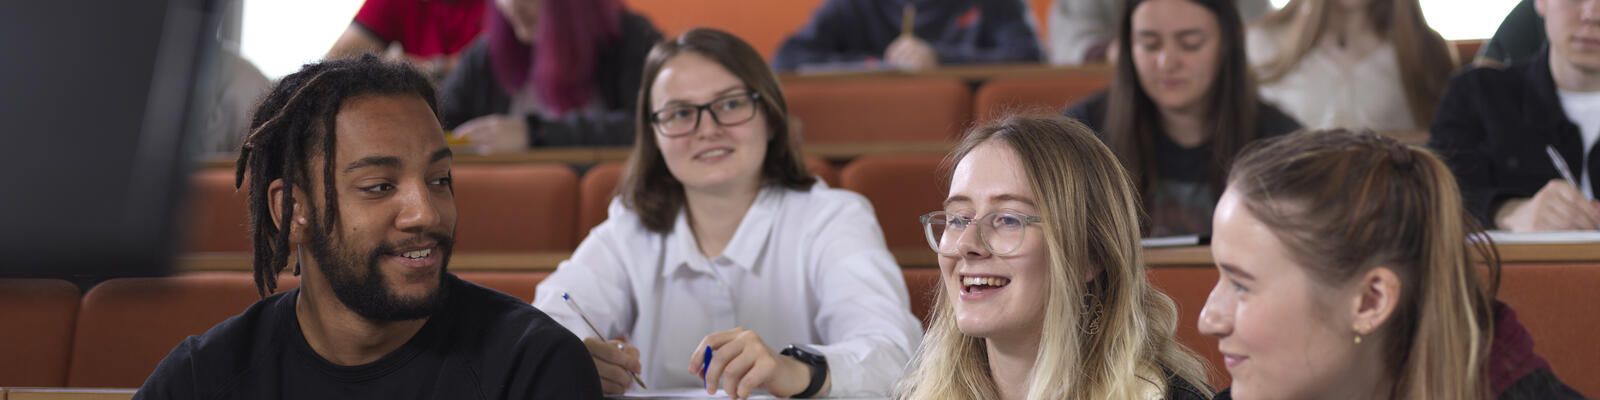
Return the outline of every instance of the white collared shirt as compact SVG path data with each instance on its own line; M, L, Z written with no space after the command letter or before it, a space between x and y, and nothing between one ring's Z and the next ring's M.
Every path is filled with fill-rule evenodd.
M826 357L832 381L830 396L889 395L922 337L920 324L910 312L908 294L901 272L888 250L870 204L857 193L827 187L820 182L805 192L768 185L756 198L721 256L709 259L699 252L684 212L680 211L670 235L648 232L636 214L614 199L609 208L609 219L592 230L572 256L538 286L534 305L580 337L594 336L579 316L560 298L564 291L576 299L607 339L623 335L641 351L642 378L652 390L703 387L699 377L688 372L692 353L707 334L739 327L755 331L775 353L791 344L811 344Z

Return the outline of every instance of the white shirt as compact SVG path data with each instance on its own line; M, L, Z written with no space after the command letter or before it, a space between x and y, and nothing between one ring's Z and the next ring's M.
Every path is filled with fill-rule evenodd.
M1392 43L1385 42L1350 69L1343 67L1319 47L1311 50L1287 73L1275 82L1260 84L1260 97L1295 118L1307 129L1370 129L1381 132L1417 131L1427 128L1419 125L1412 115L1401 80L1400 68ZM1287 35L1252 26L1247 33L1247 54L1252 66L1258 69L1277 55Z
M869 202L857 193L829 188L820 181L807 192L771 186L761 190L722 255L710 260L699 252L683 210L678 213L673 231L665 236L647 231L636 214L614 199L609 208L609 219L592 230L572 256L538 286L534 304L580 337L594 336L581 319L560 297L569 292L608 339L622 334L641 351L642 378L652 390L703 387L699 376L687 372L696 346L707 334L739 327L755 331L775 353L791 344L811 344L827 358L832 384L829 396L888 396L921 339L921 326L911 313L903 276L888 250Z
M1579 164L1579 168L1573 171L1576 177L1581 183L1581 190L1591 198L1595 196L1594 187L1594 177L1587 174L1588 158L1592 156L1592 150L1600 136L1600 92L1573 92L1558 90L1558 95L1567 118L1577 126L1581 135L1583 146L1583 159Z

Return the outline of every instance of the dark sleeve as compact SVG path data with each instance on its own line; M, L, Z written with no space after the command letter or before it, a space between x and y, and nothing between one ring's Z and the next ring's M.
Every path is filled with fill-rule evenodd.
M388 0L365 0L353 19L352 24L368 32L383 42L392 42L398 39L400 26L396 7L401 6Z
M1483 47L1477 57L1497 60L1508 65L1528 58L1538 53L1547 40L1543 20L1537 13L1532 0L1522 0L1510 11L1493 35ZM1472 55L1460 55L1467 58Z
M472 119L480 116L506 112L509 105L509 100L500 88L488 61L487 34L468 47L460 57L459 65L453 69L441 84L438 96L442 126L447 130L452 130Z
M160 362L156 368L134 395L132 400L179 399L195 399L199 398L196 392L196 376L194 368L193 351L197 338L190 336L178 345Z
M785 40L774 56L772 66L775 71L792 71L804 65L830 63L860 62L881 56L880 52L865 51L858 46L850 46L845 42L864 40L864 32L859 28L864 21L856 14L861 10L855 10L847 0L829 0L824 2L801 29Z
M1499 396L1497 400L1582 400L1587 399L1575 390L1560 381L1550 369L1545 368L1536 370L1513 383L1509 388Z
M513 372L507 399L546 399L555 400L578 399L599 399L603 397L596 367L582 342L575 335L545 316L534 323L522 340L526 341L520 348L525 349L521 359L521 372Z
M977 46L953 43L932 43L941 64L1030 62L1040 62L1043 57L1036 34L1026 19L1022 1L1010 0L985 0L980 3L983 7L982 17L983 37L990 39Z
M1493 214L1495 210L1505 199L1493 176L1494 165L1492 152L1485 147L1486 139L1485 122L1482 118L1490 111L1480 109L1476 79L1481 74L1469 71L1451 79L1430 130L1429 147L1437 151L1451 169L1459 183L1465 206L1487 228L1494 228Z
M1299 130L1303 127L1300 122L1291 116L1272 105L1262 101L1258 106L1258 124L1257 128L1260 133L1259 138L1264 138L1285 135Z
M1087 126L1103 139L1105 111L1109 90L1102 90L1079 101L1062 112L1063 116L1077 120Z
M558 119L547 119L532 115L527 116L531 136L530 143L533 147L582 146L632 146L635 136L634 115L642 80L644 63L652 47L662 39L662 35L644 17L629 13L624 16L624 31L621 45L603 61L607 64L598 69L603 76L597 76L607 110L602 115L586 116L573 113Z

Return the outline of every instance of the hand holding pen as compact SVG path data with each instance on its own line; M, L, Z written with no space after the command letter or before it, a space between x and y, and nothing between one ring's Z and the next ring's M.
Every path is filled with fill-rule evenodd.
M601 379L603 394L622 394L635 382L643 389L649 389L636 374L641 373L640 354L637 348L629 346L622 340L603 340L604 336L578 304L566 292L561 295L566 302L584 321L594 335L582 340L593 359Z
M1562 156L1553 147L1547 146L1546 152L1561 178L1551 180L1532 197L1507 200L1496 212L1494 218L1498 228L1519 232L1574 230L1593 230L1600 226L1600 204L1581 191L1579 182Z

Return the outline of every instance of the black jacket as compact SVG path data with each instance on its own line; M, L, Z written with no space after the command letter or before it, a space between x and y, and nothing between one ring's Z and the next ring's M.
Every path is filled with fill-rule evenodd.
M910 2L916 8L913 33L934 48L940 64L1039 62L1044 58L1036 34L1027 21L1028 16L1024 3L1016 0L829 0L821 5L806 24L784 42L773 58L772 67L779 71L790 71L809 66L860 63L881 59L890 44L901 35L903 7Z
M1493 214L1507 199L1531 197L1551 180L1562 178L1545 149L1552 144L1566 161L1575 178L1600 173L1600 157L1592 157L1585 166L1581 164L1585 152L1578 127L1564 114L1549 67L1549 51L1545 50L1524 62L1503 69L1479 68L1468 70L1452 78L1436 114L1429 145L1444 157L1459 181L1466 206L1485 226L1494 227Z
M594 79L607 112L597 119L571 113L559 119L545 119L537 115L526 115L531 145L535 147L556 146L630 146L635 138L633 113L641 82L644 61L650 49L663 37L647 19L637 14L625 13L621 25L622 37L609 52L601 54ZM510 107L510 98L499 83L489 62L487 36L476 41L462 54L459 65L443 83L439 95L442 124L448 129L452 129L474 118L486 115L507 113Z

